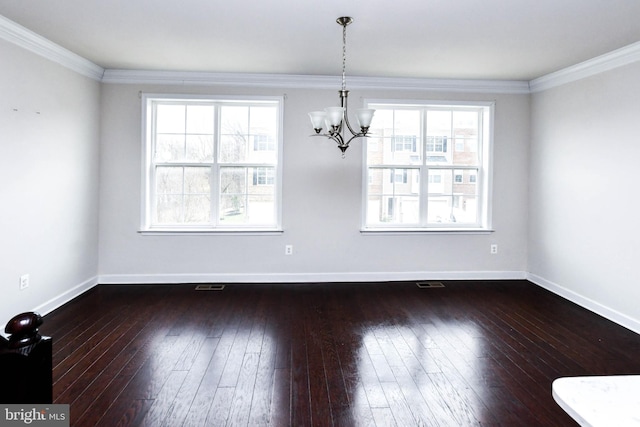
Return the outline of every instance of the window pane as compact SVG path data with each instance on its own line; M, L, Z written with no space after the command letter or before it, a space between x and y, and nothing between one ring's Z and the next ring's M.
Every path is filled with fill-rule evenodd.
M278 140L277 129L277 107L266 107L250 106L240 107L234 106L232 107L223 107L221 115L221 132L220 161L227 163L249 162L254 163L274 163L277 159L277 144Z
M378 195L383 193L384 183L388 181L390 174L389 169L377 169L370 168L368 174L368 187L367 191L369 195ZM384 176L386 175L387 179L385 181Z
M274 168L252 168L226 167L221 170L220 220L222 224L229 225L239 224L261 225L273 223L275 219L275 186L272 180Z
M228 195L221 197L221 206L222 208L220 220L221 224L226 225L265 225L273 223L275 215L275 201L273 197L261 196L248 196L244 197Z
M255 224L272 222L273 218L274 194L274 185L268 183L269 172L261 168L225 167L221 169L220 186L220 217L221 223L226 225ZM269 211L266 220L264 211Z
M441 194L445 192L445 182L447 177L450 176L450 172L447 170L429 170L428 175L428 190L429 194Z
M477 197L472 195L458 195L454 197L453 211L453 215L457 223L465 224L472 224L477 222L478 207L477 204Z
M369 170L368 185L368 194L419 194L420 190L419 169L405 168L372 168Z
M220 217L221 223L226 225L233 224L240 224L245 223L245 215L246 201L244 195L240 194L237 195L225 194L220 196Z
M182 202L183 198L182 195L158 195L157 200L157 209L156 211L157 223L162 224L171 224L180 222L182 207Z
M220 177L220 194L225 195L242 194L246 194L246 168L234 167L225 167L221 168Z
M221 106L221 133L224 135L247 135L249 132L249 106Z
M223 106L221 109L221 139L219 151L220 162L228 163L243 162L247 158L248 148L249 106Z
M419 196L396 196L386 195L384 196L369 196L367 203L367 219L369 223L381 225L406 224L417 224L419 221Z
M385 221L382 210L382 196L369 194L367 202L367 224L374 224L379 225Z
M369 223L406 224L415 224L419 223L420 212L419 195L420 190L419 169L403 168L373 168L369 170L368 185L367 218Z
M188 194L201 193L210 194L210 168L206 167L187 167L185 170L185 188L184 192Z
M452 196L430 195L428 199L428 223L433 224L447 223L456 222L452 220Z
M253 195L248 197L248 210L247 223L257 225L268 224L274 221L275 215L275 200L273 194L265 194L263 195Z
M235 163L245 161L248 149L248 145L245 136L241 135L221 135L220 149L219 156L221 162L226 163Z
M464 131L469 129L474 130L478 130L478 111L475 110L471 111L459 110L453 111L452 121L453 119L453 127L455 132L460 131Z
M428 223L465 223L472 224L477 222L477 195L478 188L476 180L477 174L477 170L459 169L447 169L443 170L429 170L429 178Z
M192 161L209 162L213 161L213 135L188 135L186 138L186 155L185 153L186 160Z
M452 112L449 110L433 110L427 112L426 119L427 132L426 141L427 163L434 164L447 164L451 163L451 152L455 149L451 145L456 143L452 139Z
M437 110L432 110L427 112L427 136L437 136L451 138L452 112L448 110L441 111Z
M210 221L210 186L209 182L210 168L198 167L164 166L156 168L156 192L157 196L156 207L156 219L159 224L184 223L201 223Z
M277 159L277 113L276 107L251 106L249 112L249 126L250 130L249 141L250 141L248 161L255 163L274 163Z
M255 163L274 163L277 159L277 138L276 134L260 133L251 135L250 148L248 161Z
M156 194L183 194L183 168L178 166L165 166L156 168Z
M367 161L369 165L390 164L420 164L421 160L421 127L420 110L410 109L377 109L371 125L371 133L372 137L367 139Z
M209 194L205 194L201 195L186 195L184 199L184 223L206 223L210 221L210 213L211 203Z
M156 138L155 153L155 160L159 162L167 162L184 160L185 138L184 134L157 134Z
M213 105L187 105L187 113L186 132L190 134L207 134L212 135L214 131L214 109Z
M462 111L453 111L453 130L455 141L455 151L453 161L454 165L478 165L478 154L479 113L477 110L471 111Z
M185 129L186 105L158 104L156 111L156 133L170 133L185 134Z
M445 223L450 223L452 218L452 206L454 171L450 169L445 169L441 170L429 170L428 197L428 216L427 221L432 224Z
M250 107L250 134L266 134L275 136L277 131L277 108L269 106L271 107Z
M398 110L394 110L394 135L419 135L421 126L420 119L420 110L415 110L402 109Z
M231 220L234 222L244 222L240 219L244 216L246 205L246 168L225 168L221 168L220 179L220 220Z

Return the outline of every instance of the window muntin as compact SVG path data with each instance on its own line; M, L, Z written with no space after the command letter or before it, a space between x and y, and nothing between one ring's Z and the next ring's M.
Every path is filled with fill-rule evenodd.
M146 95L143 103L145 122L145 187L143 231L279 230L280 226L281 149L282 98L236 99L207 99L196 97L176 97L160 95Z
M364 156L366 165L366 185L364 189L364 229L441 229L489 229L488 209L489 197L490 134L492 115L492 104L403 104L372 102L367 106L376 110ZM409 145L404 141L415 141L416 148L408 151ZM403 150L397 149L401 141Z

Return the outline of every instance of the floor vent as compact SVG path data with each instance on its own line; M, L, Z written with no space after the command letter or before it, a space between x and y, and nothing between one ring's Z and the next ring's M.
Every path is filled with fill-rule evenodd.
M443 283L441 282L425 281L427 282L417 282L417 286L422 289L429 288L441 288L445 287Z
M225 285L221 284L202 284L196 286L195 290L202 291L222 291L225 287Z

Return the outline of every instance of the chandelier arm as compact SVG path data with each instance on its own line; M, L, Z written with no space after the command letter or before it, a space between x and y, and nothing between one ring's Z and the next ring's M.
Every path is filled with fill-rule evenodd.
M348 90L341 90L339 92L341 99L341 105L344 109L344 121L347 127L351 133L353 135L355 135L359 132L354 131L354 130L350 124L348 117Z
M338 144L338 146L345 146L344 140L341 134L337 133L330 134L328 133L323 133L319 134L313 134L309 136L316 137L324 137L328 138L332 140Z
M365 133L356 133L358 134L354 134L344 145L349 146L350 142L355 139L358 138L368 137L367 136Z

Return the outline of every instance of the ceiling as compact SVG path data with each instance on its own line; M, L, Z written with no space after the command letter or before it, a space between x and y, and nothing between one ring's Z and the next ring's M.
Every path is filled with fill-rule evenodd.
M640 1L636 0L385 0L102 0L0 0L0 14L13 21L106 69L148 70L311 75L339 75L341 71L341 28L334 20L340 16L353 16L354 22L347 29L347 74L352 76L468 79L530 80L612 51L640 40Z

